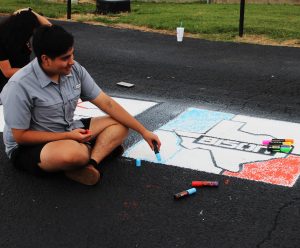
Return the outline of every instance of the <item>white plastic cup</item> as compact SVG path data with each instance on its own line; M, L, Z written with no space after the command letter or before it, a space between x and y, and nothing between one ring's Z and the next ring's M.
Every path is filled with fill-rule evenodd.
M182 42L183 40L184 31L184 27L177 27L177 40L178 42Z

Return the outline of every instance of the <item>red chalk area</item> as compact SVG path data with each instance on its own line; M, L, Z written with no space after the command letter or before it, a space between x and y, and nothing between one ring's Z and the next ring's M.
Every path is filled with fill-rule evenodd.
M291 187L295 184L300 174L300 157L298 156L291 155L286 158L281 158L260 162L251 163L243 165L243 170L237 173L226 171L222 174L224 175L263 182L273 184Z

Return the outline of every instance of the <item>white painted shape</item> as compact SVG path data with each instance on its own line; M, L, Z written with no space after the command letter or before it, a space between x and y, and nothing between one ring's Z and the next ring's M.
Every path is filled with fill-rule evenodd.
M245 122L238 122L230 120L224 120L219 123L212 129L207 132L206 135L211 136L227 139L240 141L258 144L261 144L262 141L265 137L265 135L257 135L257 132L252 132L251 134L243 132L242 133L240 129L245 125L249 124Z
M199 133L189 132L174 130L177 135L180 136L184 136L192 138L197 138L199 137Z
M253 162L264 161L271 159L271 157L266 155L255 153L239 151L221 148L216 148L214 147L210 149L216 162L217 166L225 170L231 171L232 172L236 172L240 171L240 166L245 163ZM276 153L276 154L273 158L283 157L287 156L282 153Z
M187 168L195 170L204 171L210 173L218 174L221 173L222 169L216 167L211 159L211 155L209 151L210 150L205 150L197 149L189 150L181 149L178 153L165 163L169 164L167 165L172 165L180 167Z
M135 116L156 105L158 103L149 101L144 101L132 99L128 99L113 97L113 99L117 102L132 115ZM106 114L100 110L93 104L89 102L79 102L74 114L74 119L78 119L86 117L92 117L103 116Z

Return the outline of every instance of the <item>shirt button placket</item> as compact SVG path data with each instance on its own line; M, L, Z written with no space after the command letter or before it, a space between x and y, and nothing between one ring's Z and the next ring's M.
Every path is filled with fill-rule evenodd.
M65 88L66 80L64 79L62 79L60 83L60 85L61 95L63 100L63 104L64 118L68 125L68 127L69 131L71 126L71 122L70 118L68 118L70 114L68 110L69 110L69 105L68 107L69 102L68 101L66 87Z

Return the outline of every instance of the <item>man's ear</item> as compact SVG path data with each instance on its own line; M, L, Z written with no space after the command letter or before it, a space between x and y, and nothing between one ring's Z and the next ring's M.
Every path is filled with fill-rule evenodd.
M41 54L41 60L43 65L48 66L50 65L50 60L51 60L48 56L43 54L42 56Z

